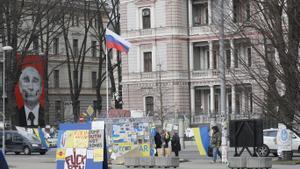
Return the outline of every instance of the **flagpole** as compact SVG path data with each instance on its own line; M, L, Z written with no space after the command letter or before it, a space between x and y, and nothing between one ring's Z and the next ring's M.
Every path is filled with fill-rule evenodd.
M105 51L106 55L106 110L107 110L106 114L106 118L108 118L109 105L108 90L108 78L109 80L108 73L108 54L107 45L106 47L106 53Z
M128 53L130 46L131 48L131 43L130 43L121 37L117 34L111 31L107 28L106 27L105 33L106 49L105 54L106 52L106 95L107 101L106 99L107 105L107 112L106 117L107 119L109 115L108 111L109 111L108 103L109 105L108 92L108 78L109 80L108 73L108 45L110 49L111 48L115 48L118 51L124 52Z

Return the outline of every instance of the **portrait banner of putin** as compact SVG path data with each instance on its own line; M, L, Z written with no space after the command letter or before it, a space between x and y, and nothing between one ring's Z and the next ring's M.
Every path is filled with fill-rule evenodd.
M21 72L18 83L15 88L16 101L18 109L17 116L17 121L15 125L25 127L39 127L37 126L43 127L45 126L44 113L45 98L44 89L44 80L45 72L44 74L45 69L44 68L45 64L44 60L41 56L35 55L30 55L25 57L22 61L21 68Z

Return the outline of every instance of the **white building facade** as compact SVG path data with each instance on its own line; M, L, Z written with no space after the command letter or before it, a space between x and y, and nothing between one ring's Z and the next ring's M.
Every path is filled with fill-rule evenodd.
M219 69L219 44L217 26L214 20L217 10L217 0L121 0L121 28L122 36L126 37L133 45L128 54L128 56L124 55L122 59L123 94L124 109L137 110L143 111L145 115L154 115L162 109L166 115L166 119L177 119L180 117L190 120L191 124L209 123L213 119L218 121L220 114L220 81L218 67ZM258 92L259 88L255 84L244 72L243 65L245 64L250 67L260 62L255 58L255 53L250 44L250 40L226 36L224 57L226 69L226 112L230 114L232 118L251 118L262 110L253 102L253 92ZM240 15L234 15L234 20L243 19ZM232 5L235 10L237 5L233 3Z

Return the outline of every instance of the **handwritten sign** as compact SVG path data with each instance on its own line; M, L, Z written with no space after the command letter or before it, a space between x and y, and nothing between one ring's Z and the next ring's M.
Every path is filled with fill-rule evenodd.
M103 161L103 149L94 149L94 162L98 162Z
M71 129L70 131L66 131L66 147L69 148L87 148L88 146L89 140L88 142L89 136L89 131L87 130L78 130L72 131Z
M103 138L101 133L104 133L99 130L90 130L89 135L89 148L103 148Z

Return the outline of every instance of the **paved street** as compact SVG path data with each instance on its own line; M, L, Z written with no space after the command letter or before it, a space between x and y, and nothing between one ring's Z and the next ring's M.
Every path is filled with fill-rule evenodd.
M55 149L51 150L45 155L34 154L29 156L23 155L16 155L12 153L6 155L6 158L10 167L10 169L54 169L56 168L55 159ZM209 168L210 169L223 169L227 168L225 164L218 163L214 164L210 164L211 159L206 157L200 157L196 151L192 151L188 150L190 151L182 151L180 155L182 159L183 158L188 158L190 162L184 162L180 163L180 169L197 169L201 168L205 169ZM273 165L272 169L299 169L300 165ZM126 167L118 165L114 165L113 164L112 169L126 169ZM299 159L299 153L296 158L297 159Z

